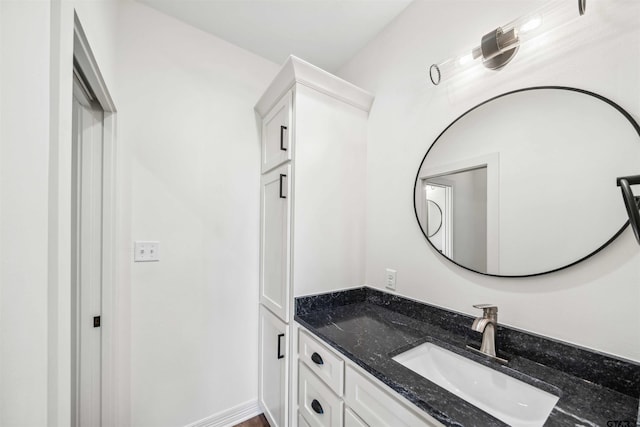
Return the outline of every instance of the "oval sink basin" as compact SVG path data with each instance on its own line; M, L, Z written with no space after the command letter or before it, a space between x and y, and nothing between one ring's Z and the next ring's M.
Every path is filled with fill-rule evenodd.
M425 343L393 358L397 362L511 426L532 427L542 427L559 398L559 397L492 369L431 343Z

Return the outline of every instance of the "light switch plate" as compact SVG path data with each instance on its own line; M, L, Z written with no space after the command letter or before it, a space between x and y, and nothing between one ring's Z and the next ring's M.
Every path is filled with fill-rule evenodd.
M387 268L386 271L386 281L385 279L386 288L391 290L395 290L396 288L396 277L397 271L392 269Z
M159 261L159 241L134 241L134 262L150 262Z

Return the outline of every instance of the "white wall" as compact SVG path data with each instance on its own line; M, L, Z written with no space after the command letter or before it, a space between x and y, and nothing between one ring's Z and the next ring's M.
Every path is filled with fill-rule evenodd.
M118 34L116 79L118 83L119 141L128 169L131 219L131 249L135 240L160 240L160 263L132 263L131 304L131 401L133 426L182 426L257 398L257 361L259 218L259 141L253 107L279 68L274 64L136 2L127 2L121 10Z
M49 102L49 40L50 8L49 2L23 2L1 1L0 6L0 154L0 291L0 426L27 426L46 425L47 403L47 237Z
M452 209L453 259L460 264L477 271L486 272L487 268L487 168L480 168L452 174L442 178L450 181L452 188Z
M565 85L590 90L608 97L621 105L638 120L640 112L640 55L639 6L637 2L622 0L589 0L587 14L565 32L558 30L540 44L523 46L512 63L498 73L481 69L466 83L431 85L427 72L429 65L455 55L472 46L488 31L534 9L542 3L530 1L436 1L416 0L382 33L340 70L339 76L374 93L376 97L370 116L367 153L367 284L383 288L385 267L398 269L397 293L477 316L471 304L492 302L499 305L501 323L640 361L640 340L638 336L640 292L640 253L631 232L627 232L605 250L582 264L550 275L521 279L490 278L466 271L443 259L425 242L413 213L412 192L416 171L430 144L449 123L469 108L490 97L521 87L541 85Z

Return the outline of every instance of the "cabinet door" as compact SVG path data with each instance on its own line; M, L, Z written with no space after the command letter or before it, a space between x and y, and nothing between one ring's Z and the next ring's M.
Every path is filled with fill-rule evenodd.
M439 422L425 413L423 418L391 396L392 390L387 391L349 366L346 370L345 387L345 402L361 420L371 427L391 426L396 427L428 427L443 426Z
M261 239L260 262L260 302L267 307L285 322L289 321L290 265L291 252L290 247L290 220L291 200L290 195L291 165L285 165L262 176L261 187Z
M298 415L298 427L311 427L300 413Z
M293 131L292 127L293 123L292 118L292 91L288 91L282 98L270 111L263 119L262 124L261 146L262 160L262 174L292 158L292 139Z
M271 427L288 427L288 357L287 353L288 345L288 326L262 306L260 306L259 327L259 400L265 415Z

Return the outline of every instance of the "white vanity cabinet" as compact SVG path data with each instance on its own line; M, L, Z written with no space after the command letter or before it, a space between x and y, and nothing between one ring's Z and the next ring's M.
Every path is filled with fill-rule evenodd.
M299 366L298 409L301 415L312 427L342 427L343 423L343 400L339 397L321 380L314 374L304 362L300 361Z
M393 391L388 391L375 379L358 371L350 366L346 368L345 389L345 401L362 422L369 426L391 426L395 427L442 426L439 422L425 414L418 415L416 411L410 409L398 399L392 395Z
M300 426L323 427L440 427L443 425L407 401L388 387L353 363L347 360L299 326L298 346L299 371L298 406ZM335 372L343 376L339 383L344 385L344 390L335 388ZM320 357L308 358L310 352ZM339 418L337 415L337 410L341 410ZM325 360L331 362L326 365Z
M259 297L261 317L259 359L260 379L259 402L271 426L295 427L299 424L297 409L298 367L296 358L286 358L297 349L296 337L289 338L287 330L293 317L293 301L295 296L326 292L339 287L363 286L365 279L365 237L365 197L363 184L366 179L366 123L373 98L370 94L355 86L291 55L255 106L259 122L261 150L261 193ZM269 313L279 320L286 348L282 349L288 372L282 384L282 373L271 374L264 371L276 368L272 360L274 332L263 326ZM312 380L304 385L310 393L323 387ZM342 424L342 408L332 411ZM281 409L286 414L278 419ZM306 420L314 426L314 420Z
M289 359L287 350L289 337L288 331L289 326L261 305L259 312L259 358L260 362L259 369L259 398L265 415L269 422L271 427L287 427L288 414L287 395L289 375Z
M358 417L352 410L347 407L345 408L344 417L344 427L367 427L367 424Z

